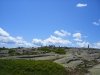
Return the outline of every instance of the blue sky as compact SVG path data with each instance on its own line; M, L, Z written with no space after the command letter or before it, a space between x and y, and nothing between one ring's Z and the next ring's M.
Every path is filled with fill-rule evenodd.
M26 46L27 43L29 46L46 45L52 44L56 45L67 46L73 46L84 47L88 44L89 44L93 47L95 47L99 48L100 46L100 5L100 0L0 0L0 29L1 27L0 34L0 46L13 47L20 46ZM65 34L63 37L62 34ZM73 35L76 34L76 37ZM5 34L6 36L2 35ZM5 31L6 33L6 34L4 33ZM67 34L70 33L70 35ZM9 36L7 35L8 33L9 35ZM60 32L60 36L59 34ZM68 42L69 40L69 44ZM78 40L75 40L76 39Z

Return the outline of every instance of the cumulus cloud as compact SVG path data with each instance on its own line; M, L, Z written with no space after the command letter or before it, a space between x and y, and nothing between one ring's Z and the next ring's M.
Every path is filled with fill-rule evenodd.
M84 47L88 47L86 46L90 45L92 46L90 47L96 48L100 48L100 42L93 43L91 44L87 41L86 42L83 38L85 37L83 36L82 35L82 34L78 32L79 33L75 33L71 35L72 34L63 30L57 31L54 32L54 34L45 39L41 39L33 38L32 42L31 43L26 41L25 39L24 41L24 38L20 36L14 37L9 34L9 33L4 30L5 29L0 28L0 46L3 45L12 44L16 46L28 47L37 46L42 46L40 45L44 46L48 45L63 46L73 46ZM67 39L65 39L67 38L62 36L68 36L72 38L71 40ZM69 36L70 35L72 36Z
M87 46L91 43L84 41L80 42L75 43L80 47L89 47Z
M84 3L79 3L75 6L78 7L86 7L88 5Z
M1 28L0 29L0 36L6 36L4 37L9 36L9 33L8 33Z
M79 33L74 33L73 36L74 40L73 38L75 44L73 45L80 47L89 47L87 46L91 44L87 41L82 38L86 38L88 36L82 36L82 34L78 32Z
M64 39L60 37L57 37L52 35L48 38L43 40L41 39L33 39L32 43L33 41L33 44L44 45L44 46L47 45L58 45L56 44L61 45L66 45L72 43L68 40Z
M66 40L62 38L54 36L51 35L50 37L45 40L44 41L48 43L57 44L67 44L72 43L68 40Z
M0 29L0 44L13 44L14 45L27 47L35 45L37 46L37 45L41 46L39 45L45 45L43 46L48 45L61 45L59 46L64 45L66 45L71 43L71 41L64 39L61 37L64 36L71 35L71 34L63 30L57 31L54 32L54 35L51 35L50 37L43 40L44 39L37 39L37 38L32 40L32 43L30 43L24 40L24 38L19 36L15 37L12 36L7 32L1 28Z
M82 34L80 33L75 33L73 34L74 40L75 41L82 41L82 40L81 37L82 39Z
M43 44L43 40L39 39L35 38L37 39L33 39L32 42L34 44L38 46L44 45Z
M68 36L72 34L63 30L58 31L58 30L54 32L55 35L60 36L67 36L68 34Z
M75 38L74 41L76 41L81 42L82 40L83 39Z
M11 44L13 44L19 46L33 46L31 45L33 44L29 43L23 39L19 39L16 37L8 36L10 37L1 37L0 35L0 43Z
M15 42L15 38L14 38L10 36L6 37L2 36L0 36L0 43L8 43L6 44L10 43L8 44L14 44Z
M14 37L9 34L9 33L4 30L5 29L0 28L0 44L13 44L19 46L32 46L32 44L27 42L28 41L26 41L21 37Z
M99 20L92 23L92 24L96 26L100 26L100 18Z
M93 47L96 48L100 48L100 42L97 42L93 44Z
M81 38L81 33L75 33L74 32L73 37L77 38Z
M67 45L71 43L72 42L68 40L63 38L65 36L70 36L72 34L63 30L58 31L57 29L55 32L54 30L54 35L52 35L49 37L45 39L41 39L33 38L32 42L33 44L41 46L41 45L45 46L46 45L57 45L61 46L62 44L62 46Z
M19 36L15 38L15 41L18 46L33 46L31 45L33 44L29 43L22 38L24 37L19 37Z

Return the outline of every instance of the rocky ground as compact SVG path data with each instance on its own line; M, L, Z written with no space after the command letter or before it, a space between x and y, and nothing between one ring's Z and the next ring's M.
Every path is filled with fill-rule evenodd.
M15 56L3 57L0 59L27 59L31 60L29 59L34 60L51 60L65 67L65 68L69 68L72 69L72 70L77 68L77 67L81 68L79 66L80 64L82 69L83 68L88 69L89 73L86 74L89 75L100 75L100 51L96 50L80 50L76 49L76 50L71 49L68 51L66 51L66 54L60 54L50 53L44 54L40 55L42 54L38 55L27 55Z

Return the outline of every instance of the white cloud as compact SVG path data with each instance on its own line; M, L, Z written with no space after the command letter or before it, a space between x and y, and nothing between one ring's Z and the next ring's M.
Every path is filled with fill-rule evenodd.
M79 3L75 6L78 7L86 7L88 5L83 3Z
M82 40L83 39L77 38L75 38L74 41L81 42Z
M81 42L77 42L76 44L80 47L89 47L87 46L91 43L83 41Z
M62 38L51 35L49 38L43 40L41 39L33 39L32 43L33 41L33 44L41 45L45 45L43 46L48 45L58 45L56 44L62 45L66 45L72 43L70 41Z
M82 34L78 32L79 33L75 33L73 34L75 46L82 47L89 47L87 46L91 44L89 42L84 40L83 38L86 38L88 36L82 36Z
M16 39L19 40L23 40L23 37L17 36Z
M59 30L61 31L55 31L54 34L58 36L67 36L68 34L68 36L72 34L63 30Z
M43 45L44 46L49 45L64 46L70 46L68 45L72 46L85 47L89 46L88 45L88 44L92 46L90 47L96 48L100 48L100 42L98 42L90 44L89 42L85 41L81 38L85 37L81 35L83 34L79 33L75 33L71 36L69 36L74 38L71 40L75 39L73 40L75 41L71 41L61 36L67 36L72 34L70 33L69 33L63 30L57 31L54 32L54 35L52 35L49 37L45 39L37 39L37 38L32 40L32 43L28 42L25 40L24 39L24 38L19 36L15 37L12 36L7 32L1 28L0 29L0 46L2 45L5 46L3 45L7 46L7 44L12 44L16 46L29 47L35 46L39 46Z
M5 43L14 44L15 42L15 38L14 38L10 36L6 37L2 36L0 36L0 43Z
M99 26L100 24L96 22L93 22L94 25Z
M19 46L33 46L31 45L33 44L29 43L23 39L15 37L9 36L10 37L6 37L0 36L0 43L11 44L13 44Z
M38 46L44 45L43 44L43 40L39 39L35 38L37 39L33 39L32 42L34 44Z
M68 40L66 40L62 38L54 36L51 35L50 37L45 40L44 41L48 43L57 44L67 44L72 43Z
M82 34L80 33L75 33L74 32L73 37L77 38L81 38Z
M96 26L100 26L100 18L99 20L92 23L93 24Z
M43 40L41 39L33 39L32 42L34 43L30 43L24 40L23 37L18 36L16 37L11 36L8 32L4 31L1 27L0 30L0 44L4 44L2 43L7 44L13 44L19 46L26 46L24 47L28 46L39 45L47 45L54 44L52 45L60 44L58 45L62 44L60 45L64 44L62 45L72 43L68 40L64 39L58 36L64 36L71 35L71 34L63 30L57 31L54 32L55 35L58 35L56 36L51 35L49 38Z
M96 48L100 48L100 42L97 42L93 44L93 47Z
M4 37L9 36L9 33L8 33L1 28L0 29L0 36L6 36Z
M75 38L74 41L81 42L82 40L82 34L80 33L74 33L73 36Z
M0 29L0 44L13 44L19 46L32 46L32 44L27 42L28 41L26 41L21 37L16 37L10 36L10 34L1 28Z
M32 45L33 44L29 43L22 38L24 37L19 37L19 36L15 38L15 43L19 46L27 46L31 47Z

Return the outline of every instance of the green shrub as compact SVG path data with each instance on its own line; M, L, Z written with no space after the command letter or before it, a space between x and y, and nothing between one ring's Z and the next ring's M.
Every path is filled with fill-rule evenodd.
M64 49L60 48L56 49L53 51L58 54L66 54L66 51Z
M9 50L9 55L13 56L14 55L16 54L16 51L12 49Z
M0 75L67 75L67 70L66 72L65 68L58 64L51 61L40 61L26 60L0 60Z
M39 50L44 51L46 53L51 52L50 48L48 47L43 47L39 48Z

